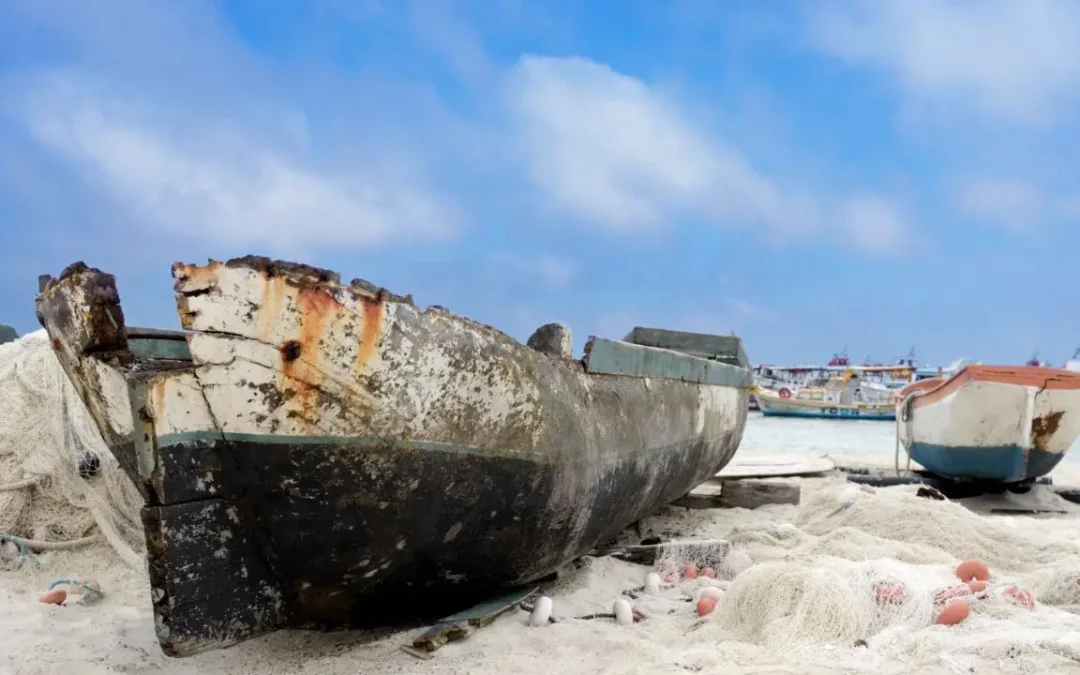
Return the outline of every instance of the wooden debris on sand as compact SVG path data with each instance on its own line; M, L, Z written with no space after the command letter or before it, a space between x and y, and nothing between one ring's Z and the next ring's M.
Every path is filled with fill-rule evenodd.
M699 486L682 498L672 504L689 508L739 508L754 509L767 504L799 504L801 496L801 488L797 483L772 480L722 480L717 483L711 481Z
M645 544L614 546L596 549L588 554L593 557L603 557L608 556L631 563L649 566L654 565L658 557L667 546L678 546L681 552L687 554L697 552L718 557L716 564L720 562L730 549L730 543L725 540L715 539L709 540L669 541Z
M504 612L514 607L538 591L538 587L532 586L516 590L440 620L412 641L411 645L402 645L402 650L409 654L426 660L434 657L433 652L449 642L460 640L468 637L478 629L488 625Z

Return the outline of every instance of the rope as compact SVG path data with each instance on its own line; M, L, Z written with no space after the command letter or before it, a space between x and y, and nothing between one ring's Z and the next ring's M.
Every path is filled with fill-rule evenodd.
M14 491L31 487L40 482L43 478L42 476L38 476L25 479L12 483L0 485L0 492L10 491Z
M104 594L96 584L89 584L81 581L68 579L54 580L49 586L47 590L51 590L60 585L67 585L81 587L85 593L86 602L93 602L102 598Z
M21 538L0 533L0 543L10 542L16 546L18 558L24 561L36 564L38 561L36 557L30 550L26 541Z
M913 413L913 402L918 392L912 391L903 399L896 417L896 437L894 451L894 466L897 477L901 475L900 464L900 450L901 444L900 435L901 423L907 424L912 419ZM910 473L911 462L912 460L910 454L905 446L905 452L908 456L904 473Z
M0 542L9 541L13 543L19 548L21 553L25 550L34 549L39 551L60 550L69 550L93 544L99 540L99 534L97 533L77 539L65 541L49 541L29 539L0 533Z

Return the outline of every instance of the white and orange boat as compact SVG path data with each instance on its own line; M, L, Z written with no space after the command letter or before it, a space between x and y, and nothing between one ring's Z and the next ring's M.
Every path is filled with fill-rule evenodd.
M1054 469L1080 434L1080 373L1061 369L1029 366L1002 366L970 365L948 378L933 378L915 382L902 389L897 399L898 440L910 458L932 473L951 479L1000 483L1017 492L1027 491L1036 479L1049 473Z

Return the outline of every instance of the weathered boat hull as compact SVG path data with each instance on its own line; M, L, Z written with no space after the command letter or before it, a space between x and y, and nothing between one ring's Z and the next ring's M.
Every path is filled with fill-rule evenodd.
M898 427L899 440L911 458L929 471L947 478L1002 483L1028 483L1053 471L1080 433L1080 374L1050 368L1022 367L969 366L947 379L937 378L917 382L903 389L896 409L901 421Z
M895 420L895 408L890 405L871 405L867 404L849 405L830 403L825 401L805 400L768 395L760 392L756 393L757 402L763 416L814 418L849 420Z
M105 438L147 499L143 515L158 637L165 652L178 657L229 644L282 627L336 628L389 622L402 611L542 578L660 506L678 498L728 464L742 439L751 380L750 369L626 342L592 339L583 362L525 347L502 333L437 308L422 311L405 299L356 281L347 286L323 270L250 258L198 267L177 264L173 269L184 335L129 339L112 277L84 267L71 268L42 288L37 311Z

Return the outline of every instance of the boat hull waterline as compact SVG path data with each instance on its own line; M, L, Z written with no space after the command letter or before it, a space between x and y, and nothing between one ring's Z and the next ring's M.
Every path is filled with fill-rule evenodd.
M185 333L143 335L125 327L113 276L77 263L42 285L37 311L68 373L114 454L145 497L143 516L157 637L166 654L183 657L286 627L330 629L385 623L401 612L442 599L449 602L541 579L655 509L682 496L728 464L743 437L751 380L750 368L615 340L590 339L584 360L527 347L496 330L436 307L421 311L410 301L358 280L346 285L326 270L250 257L202 266L174 264L177 306Z
M912 459L934 474L953 479L1024 485L1050 473L1060 462L1080 433L1080 374L1057 369L1025 366L979 366L969 366L947 379L924 380L908 386L902 391L897 405L899 441Z

